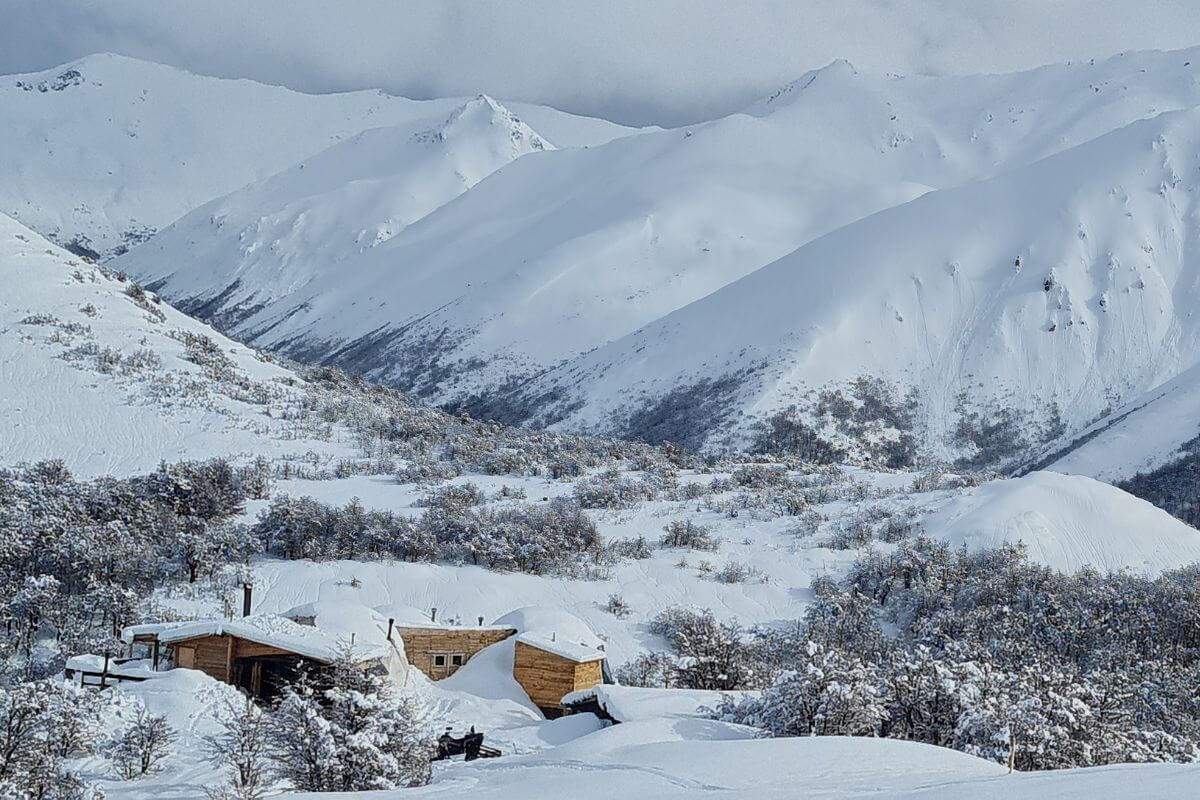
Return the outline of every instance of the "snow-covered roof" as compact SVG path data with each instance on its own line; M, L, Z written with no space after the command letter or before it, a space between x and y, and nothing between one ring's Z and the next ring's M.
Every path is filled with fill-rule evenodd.
M349 631L329 631L313 626L301 625L281 616L258 615L235 620L215 619L176 623L164 626L157 631L161 643L173 643L201 637L228 635L291 652L320 661L333 661L350 641ZM375 636L371 635L374 624L364 624L363 635L355 635L352 655L360 660L387 656L393 647L382 634Z
M494 624L507 626L518 630L517 641L581 663L605 658L603 641L579 618L560 609L541 606L529 606L512 611L496 620Z
M181 624L178 622L170 622L166 623L146 623L128 626L122 629L121 636L122 641L128 643L132 643L136 636L145 635L158 635L163 631Z
M525 633L517 635L517 641L575 662L584 663L604 659L606 656L604 651L598 648L572 642L568 640L561 640L542 633Z
M477 625L453 623L448 621L431 621L430 612L410 606L401 604L384 604L376 606L372 609L384 618L392 618L396 627L443 629L454 630L516 630L514 626L497 624L487 625ZM454 619L448 615L445 620Z

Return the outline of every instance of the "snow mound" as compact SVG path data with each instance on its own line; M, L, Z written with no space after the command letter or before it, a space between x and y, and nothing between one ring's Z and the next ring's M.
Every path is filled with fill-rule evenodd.
M1022 478L991 481L955 498L924 520L927 533L956 547L963 546L975 551L1023 541L1032 560L1062 571L1073 571L1090 566L1102 571L1126 570L1150 576L1200 560L1200 532L1147 502L1114 487L1083 476L1073 476L1050 472L1035 472Z
M603 643L583 620L572 614L563 610L546 606L526 606L507 613L495 620L492 625L513 627L519 633L541 633L548 634L557 633L559 638L599 648Z
M429 612L409 605L394 603L375 605L374 610L385 618L393 618L396 626L423 626L428 627L436 624L431 621Z
M316 601L292 608L280 616L293 621L312 619L312 626L323 634L348 643L353 638L356 648L363 647L369 652L387 648L388 618L378 611L360 603L344 601ZM391 644L401 648L399 637L393 637Z
M664 689L603 684L566 695L562 701L565 706L594 700L613 719L623 723L659 718L702 716L706 709L715 709L725 697L742 697L748 692L726 692L706 690Z

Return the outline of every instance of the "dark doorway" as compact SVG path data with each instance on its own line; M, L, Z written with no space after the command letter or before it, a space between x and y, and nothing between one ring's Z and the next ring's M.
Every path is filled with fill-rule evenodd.
M268 702L274 701L281 695L285 687L296 682L300 675L304 659L294 656L256 656L236 659L234 665L234 684L255 698Z

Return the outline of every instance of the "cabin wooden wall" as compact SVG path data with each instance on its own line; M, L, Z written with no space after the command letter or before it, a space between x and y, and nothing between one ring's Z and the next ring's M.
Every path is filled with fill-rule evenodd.
M603 684L603 661L597 660L584 663L576 664L575 675L575 685L573 691L585 689Z
M449 656L456 653L464 656L464 663L481 650L515 634L515 629L495 629L405 627L395 627L392 635L400 635L408 662L433 680L445 678L457 670L450 662ZM448 655L446 666L439 668L434 665L434 654L444 654Z
M231 636L206 636L172 643L168 646L172 647L175 666L185 666L186 659L181 658L181 650L191 648L194 654L192 664L192 668L202 671L215 679L228 683L232 683L232 664L231 649L233 641Z
M515 648L514 676L535 704L544 711L552 712L559 710L563 696L574 691L602 684L602 660L579 663L518 641Z
M227 635L199 637L169 644L174 651L174 662L176 666L184 666L180 660L180 648L192 648L194 652L192 668L199 670L222 682L232 683L234 679L234 661L239 658L285 655L295 655L289 651Z

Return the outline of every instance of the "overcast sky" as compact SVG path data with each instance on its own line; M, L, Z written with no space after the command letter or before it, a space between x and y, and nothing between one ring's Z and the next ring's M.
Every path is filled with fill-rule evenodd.
M251 78L311 92L374 88L416 98L485 92L506 100L525 100L626 122L671 124L708 118L735 111L807 70L844 56L866 71L952 73L1013 70L1064 60L1107 56L1126 49L1177 48L1200 44L1200 0L491 0L0 0L0 73L41 70L93 52L110 51L172 64L205 74Z

